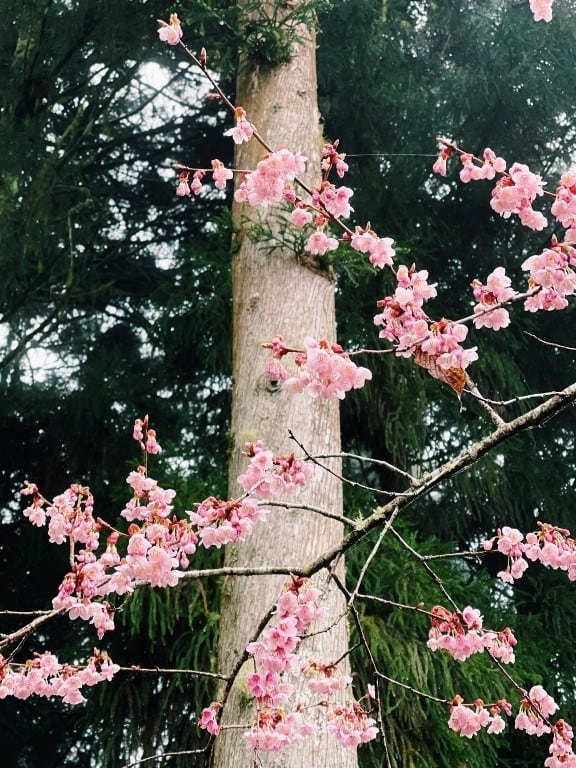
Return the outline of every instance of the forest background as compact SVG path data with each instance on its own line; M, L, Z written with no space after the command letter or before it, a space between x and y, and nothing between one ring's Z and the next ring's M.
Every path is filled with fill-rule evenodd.
M232 94L238 44L256 44L244 27L240 41L235 7L228 3L182 2L177 10L155 2L30 0L15 7L3 0L0 63L8 76L1 97L0 307L2 314L0 500L0 604L5 610L47 608L57 588L67 557L21 519L18 489L31 478L51 497L73 480L91 485L99 507L113 517L127 499L124 479L135 459L129 424L148 411L163 438L162 485L175 488L185 509L209 495L225 496L228 438L230 359L229 201L218 195L182 202L174 196L173 161L202 166L212 157L231 160L218 105L201 97L204 89L191 67L158 44L155 21L176 10ZM553 25L534 24L525 2L422 2L353 0L319 8L319 99L325 134L347 152L357 215L396 240L399 255L428 269L440 287L436 313L455 318L468 306L463 296L469 283L501 264L518 277L522 260L548 243L550 232L533 233L491 214L486 187L431 176L437 134L448 135L478 154L487 144L509 161L522 162L554 183L574 157L576 138L571 116L576 80L570 56L576 37L574 4L558 1ZM163 748L192 749L206 740L193 723L195 713L213 698L208 684L179 677L126 674L94 691L86 707L66 707L50 701L1 702L0 733L5 768L121 766L141 749L144 756ZM570 411L503 449L413 508L401 524L404 536L428 553L470 548L505 523L530 530L536 516L574 528L574 413ZM469 402L456 419L454 393L408 363L387 357L370 362L375 380L343 403L342 416L344 447L422 471L482 432L483 420ZM493 625L510 624L523 639L519 675L530 684L542 683L563 705L563 716L573 723L576 599L564 576L533 569L512 592L493 585L500 563L471 561L439 567L457 599L473 592ZM107 643L115 662L150 667L214 668L220 583L190 581L171 591L141 590L118 616L123 627ZM446 728L446 710L392 689L383 700L385 733L402 765L541 766L548 746L514 733L465 742ZM532 317L517 311L515 327L487 338L473 375L494 398L561 388L574 379L574 353L540 344L532 335L574 347L574 308L560 314ZM487 669L474 659L462 667L427 653L425 620L364 607L363 620L376 654L398 679L448 697L455 691L474 698ZM374 299L385 294L383 279L350 254L336 259L339 342L348 348L377 346ZM370 576L369 591L403 602L438 601L434 586L391 540ZM60 618L26 643L22 654L46 646L64 657L94 644L87 629ZM386 473L352 468L355 478L393 490L395 480ZM365 493L348 491L345 512L350 518L375 503ZM272 29L264 30L256 54L274 59L280 44ZM365 661L360 653L351 655L359 686L369 680ZM348 558L351 577L361 568L369 540ZM202 553L199 565L218 565L220 553ZM503 682L492 672L492 689L503 692ZM360 762L376 764L368 747ZM11 629L10 619L2 617L2 633Z

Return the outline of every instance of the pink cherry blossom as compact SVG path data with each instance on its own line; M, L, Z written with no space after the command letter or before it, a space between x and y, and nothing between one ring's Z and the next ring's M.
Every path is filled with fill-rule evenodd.
M190 186L188 181L189 177L189 173L183 173L185 174L180 174L179 181L176 191L176 196L190 196L191 194ZM135 430L135 434L143 435L141 429L138 433ZM138 438L134 438L142 440L142 436Z
M576 294L576 248L568 243L556 244L539 254L531 256L522 264L522 268L529 272L528 282L531 289L536 289L533 295L527 298L524 307L527 311L534 312L540 310L549 311L563 309L568 305L567 297Z
M236 144L240 144L249 141L253 136L255 129L253 125L247 120L245 110L239 106L235 108L235 117L236 123L234 128L225 131L224 136L231 136L233 140Z
M506 219L513 214L517 214L524 225L535 230L541 230L546 226L547 222L544 216L532 209L532 204L538 196L542 196L544 183L539 175L532 173L526 165L515 163L510 168L508 175L503 176L494 187L490 204L494 211Z
M246 202L252 205L257 205L265 207L273 203L281 201L284 197L285 186L305 170L306 157L299 154L293 153L286 149L282 149L268 155L258 163L254 171L247 173L235 193L235 201L240 202Z
M203 190L203 186L201 180L203 176L195 174L190 186L191 192L195 195L200 195Z
M216 712L221 708L221 704L218 702L212 702L211 706L202 710L198 723L200 727L215 736L219 735L221 728L216 719Z
M550 22L552 19L552 7L554 0L530 0L530 9L534 16L534 21L541 21Z
M332 733L338 742L346 747L355 748L376 738L378 731L375 720L368 715L359 702L353 702L352 706L336 706L330 709L327 714L327 731Z
M217 159L213 159L211 163L213 170L213 178L216 188L223 190L226 188L227 181L233 178L233 174L232 170L225 168L223 163Z
M158 31L159 37L162 42L166 42L170 45L178 45L183 35L179 17L174 13L170 15L169 24L159 21L161 25Z
M349 203L350 198L353 194L353 190L347 187L337 187L325 181L321 190L313 195L313 203L316 205L321 204L330 215L339 218L348 218L353 210Z
M560 186L557 190L556 195L556 199L551 208L551 212L554 217L561 222L562 226L569 228L573 228L576 224L576 173L571 170L561 176Z
M337 249L339 244L336 238L327 236L323 231L318 230L309 237L306 246L306 250L315 255L323 255L329 251L333 251Z
M490 717L489 713L484 707L480 706L473 709L462 704L458 704L452 708L448 726L461 736L471 739L474 736L484 727L488 726L490 722Z
M329 174L330 168L335 168L337 174L341 179L349 169L348 165L345 161L346 153L337 153L337 147L339 142L336 141L332 144L325 144L322 151L322 159L321 166L322 170Z
M433 172L445 177L447 173L447 160L453 155L455 151L452 147L443 143L446 142L450 146L452 142L447 139L440 139L440 150L437 158L432 168Z
M486 148L483 153L483 164L480 166L472 155L462 153L460 157L463 167L460 173L460 178L463 183L467 183L472 180L493 179L497 173L503 173L506 168L506 163L503 158L497 157L495 153L490 148Z
M473 321L476 328L486 327L497 330L508 326L510 319L507 310L497 305L510 300L515 295L515 291L511 288L511 279L506 275L504 267L497 267L488 277L485 286L476 278L472 283L473 293L479 303L474 307L474 311L477 316Z
M274 456L271 451L265 451L261 440L254 443L247 443L245 447L245 453L250 459L250 464L246 471L238 477L238 481L246 491L252 492L266 499L271 499L285 493L292 493L306 484L312 476L314 471L312 464L297 458L293 453L286 456Z
M43 697L54 696L61 697L65 703L76 704L84 702L84 698L80 692L80 688L86 685L91 686L103 681L110 681L119 669L118 665L112 663L108 655L95 649L93 655L87 662L86 666L60 664L56 656L49 653L39 654L22 664L17 665L10 662L0 655L0 699L12 696L21 699L26 699L33 694Z
M287 390L294 393L306 391L313 397L321 397L325 399L343 399L347 391L354 388L361 388L372 376L371 371L355 364L339 345L323 340L317 341L308 336L304 341L305 351L297 356L296 361L298 368L297 374L285 380L283 386Z
M292 224L298 228L302 228L307 225L311 223L313 219L312 214L303 207L296 207L292 212L290 218Z
M368 253L370 262L375 266L382 268L392 265L395 252L393 246L394 240L388 237L380 238L370 229L363 230L357 226L356 231L352 236L350 243L352 248L362 253Z

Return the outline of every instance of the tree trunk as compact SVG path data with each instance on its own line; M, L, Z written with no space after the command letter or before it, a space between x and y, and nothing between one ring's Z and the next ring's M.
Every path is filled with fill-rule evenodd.
M233 357L232 443L229 480L231 497L239 496L238 476L248 462L241 454L246 441L262 439L266 448L285 455L297 448L288 438L289 428L311 453L332 453L340 451L339 406L303 395L292 395L270 389L263 374L269 354L260 345L279 334L291 345L301 346L305 336L335 340L334 284L330 274L312 260L283 246L270 250L265 239L255 243L247 234L249 223L260 222L277 234L283 213L276 209L255 209L235 204L233 214L238 233L233 262ZM246 109L248 118L275 149L286 147L308 157L306 181L311 184L319 182L321 149L315 63L315 34L303 29L290 62L272 69L244 63L238 73L236 102ZM342 524L305 510L289 511L276 508L259 524L249 541L227 551L227 565L301 567L341 538ZM219 671L229 675L278 597L286 580L285 576L227 578L223 591L219 661ZM345 654L348 642L344 599L324 571L314 581L325 593L323 601L329 613L314 629L337 625L300 643L300 656L329 663ZM307 738L284 753L260 753L264 768L352 768L357 764L355 750L341 748L331 735ZM290 501L321 507L341 515L343 499L339 482L332 476L317 469L311 482ZM216 738L214 768L250 768L254 756L245 745L239 729L230 729ZM222 724L250 724L254 713L241 673L235 684L222 716ZM263 150L254 140L237 148L235 167L252 169L263 156ZM340 462L332 460L331 467L338 472ZM346 660L338 669L347 672Z

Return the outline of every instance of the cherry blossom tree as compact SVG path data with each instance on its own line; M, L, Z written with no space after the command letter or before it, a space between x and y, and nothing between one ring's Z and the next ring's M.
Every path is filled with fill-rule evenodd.
M205 182L222 189L236 175L234 273L234 376L229 499L207 498L183 515L174 514L174 490L161 488L152 475L152 458L162 451L148 417L137 418L132 431L143 458L127 479L132 495L121 514L127 524L124 530L98 515L90 489L76 483L50 501L32 481L21 492L29 503L24 513L37 528L47 526L51 543L68 546L70 571L63 578L52 608L0 639L0 649L9 648L61 612L93 624L100 642L113 628L116 601L142 586L175 587L182 579L225 577L218 672L194 671L218 682L215 698L198 716L198 723L211 737L201 752L213 755L214 765L355 765L356 747L376 739L383 723L379 705L381 686L397 686L446 708L448 728L470 740L483 729L497 736L514 715L514 727L531 735L551 735L549 768L575 764L571 724L556 718L558 705L541 685L527 685L508 671L522 645L510 627L487 628L478 608L457 604L426 556L413 549L395 527L405 509L513 438L557 416L576 400L576 383L557 391L526 395L527 409L511 420L500 415L506 404L481 393L469 373L482 348L465 346L470 326L495 333L509 326L509 308L521 301L526 312L563 311L576 291L576 185L573 172L564 173L555 192L544 193L544 180L520 162L509 164L488 147L480 158L442 137L434 172L446 176L451 161L459 159L461 182L492 182L490 207L503 218L517 216L525 227L540 232L551 215L565 232L522 263L527 284L517 289L500 265L487 278L473 280L473 312L456 319L436 317L427 308L438 292L426 269L399 262L393 238L375 232L369 223L350 227L352 189L339 184L348 167L338 143L319 141L314 69L315 37L299 17L289 58L273 67L251 61L241 62L236 106L229 101L210 71L205 50L195 54L186 41L176 13L159 28L160 40L181 49L210 81L216 96L234 117L234 127L226 131L237 146L233 170L214 158L209 169L178 165L177 196L201 195ZM342 475L337 403L351 390L367 385L372 373L356 360L388 353L420 367L451 391L458 408L475 402L493 424L481 438L450 459L419 475L412 467L386 467L398 476L400 490L380 492L384 502L355 521L342 515L342 484L355 482ZM379 665L365 636L357 606L362 600L377 600L388 607L424 615L429 622L427 649L446 653L460 663L479 653L502 674L511 694L488 701L417 690ZM344 246L390 276L392 291L379 301L374 321L384 345L378 350L344 350L335 340L334 281L326 255ZM58 696L71 705L84 700L81 689L111 678L120 670L105 652L97 649L85 663L61 663L49 650L23 662L2 656L0 697ZM507 558L498 578L509 585L520 579L531 562L567 572L568 580L576 580L576 543L569 530L541 521L533 531L522 532L505 525L475 551L460 555ZM362 583L386 536L395 537L436 583L443 605L402 605L362 591ZM355 625L374 680L365 691L351 691L347 620ZM375 530L379 534L355 584L346 584L343 556ZM226 546L225 566L211 572L191 569L197 549ZM535 20L551 21L551 2L530 2ZM532 206L553 197L549 215Z

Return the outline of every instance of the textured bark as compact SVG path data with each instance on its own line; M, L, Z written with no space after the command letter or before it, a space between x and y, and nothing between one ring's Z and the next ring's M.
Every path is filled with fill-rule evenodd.
M233 213L238 232L233 262L234 346L230 496L238 495L237 475L247 466L241 450L247 440L263 439L266 447L278 453L288 453L296 448L287 435L290 428L313 454L339 451L340 438L338 405L310 398L307 394L291 395L269 388L263 374L268 355L260 345L280 333L290 345L301 346L305 335L335 340L334 285L330 275L311 261L284 248L269 250L266 242L252 242L246 233L247 217L277 230L279 211L235 206ZM245 108L250 119L274 149L285 147L308 156L307 183L318 182L321 144L316 88L315 37L306 31L290 62L272 70L243 66L237 80L237 103ZM342 538L341 524L310 512L274 509L248 542L227 552L227 564L242 566L275 565L302 566ZM228 578L224 586L219 653L219 671L230 674L280 594L286 577ZM356 764L355 751L340 747L331 736L306 739L283 754L260 753L264 768L353 768ZM329 614L317 630L337 622L333 628L302 642L300 649L303 658L312 657L327 662L341 657L348 643L344 600L324 571L317 576L316 584L326 590L325 601ZM318 469L312 482L292 500L342 513L341 484ZM253 757L243 742L240 728L223 732L216 740L214 762L215 768L251 768ZM223 713L222 723L251 723L253 712L242 677L254 670L251 663L238 677ZM264 152L254 141L238 147L235 167L253 168Z

